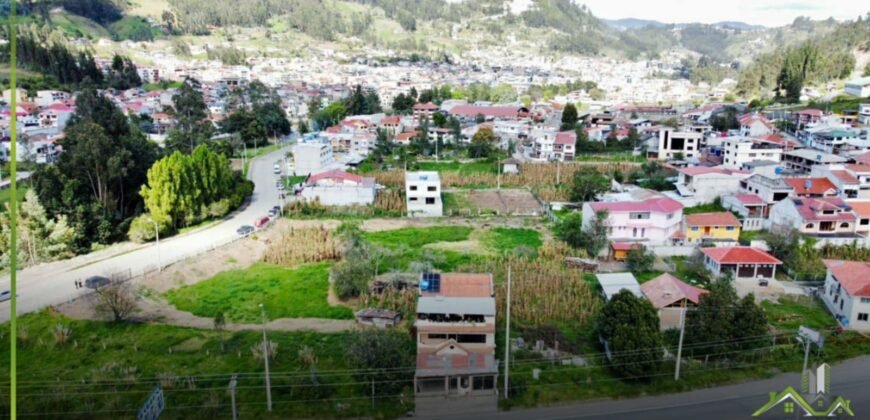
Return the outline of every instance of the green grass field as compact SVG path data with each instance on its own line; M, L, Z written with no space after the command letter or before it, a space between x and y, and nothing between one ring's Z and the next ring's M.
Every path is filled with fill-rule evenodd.
M266 316L270 319L289 318L308 318L349 319L353 318L353 311L349 308L341 306L330 306L327 302L329 264L325 263L306 265L293 269L289 269L265 263L259 263L243 270L234 270L221 273L212 278L196 284L169 291L166 295L169 301L180 310L187 311L199 316L212 317L219 311L223 311L228 320L236 322L256 323L261 321L259 303L265 304Z
M683 215L689 215L701 213L716 212L720 212L727 211L718 202L708 203L691 207L687 207L683 209Z
M0 190L0 212L5 212L7 209L7 204L11 199L12 195L10 187ZM17 198L19 204L24 201L24 197L27 191L26 187L19 185L16 192Z
M352 375L345 354L349 333L326 334L311 332L268 332L268 339L278 344L274 359L270 361L273 413L266 413L263 383L263 362L253 356L251 348L261 344L261 331L223 332L159 325L72 320L47 310L19 318L18 371L18 414L23 417L56 418L135 418L136 413L157 383L161 383L166 401L166 410L161 418L186 419L209 419L226 417L230 401L226 388L233 373L239 373L237 398L240 418L271 418L358 417L395 418L413 409L412 401L402 405L398 398L379 398L373 408L369 402L370 384L360 385ZM312 348L317 358L320 387L311 386L309 368L299 362L298 352L304 345ZM9 378L9 345L0 347L0 358L8 362L0 364L0 375ZM70 328L71 334L65 343L56 341L53 332L58 324ZM0 324L0 335L9 339L9 323ZM0 410L9 413L9 398L0 398ZM0 384L0 395L9 396L8 380Z
M523 228L509 228L497 227L486 232L483 242L489 248L499 253L512 253L519 247L525 247L535 251L542 245L542 241L540 237L540 233L536 230Z
M446 226L437 226L426 228L407 228L375 232L369 232L364 234L364 238L373 243L393 248L399 247L403 245L413 248L419 248L425 245L438 242L454 242L467 240L473 229L468 227Z

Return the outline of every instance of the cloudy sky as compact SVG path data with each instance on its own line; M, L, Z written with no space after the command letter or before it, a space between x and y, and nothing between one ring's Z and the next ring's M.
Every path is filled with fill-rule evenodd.
M609 19L631 18L652 19L670 23L695 22L740 21L768 26L780 26L790 23L798 16L808 16L816 20L831 17L841 20L847 19L851 20L870 11L870 3L866 0L796 0L792 1L760 0L737 0L721 1L693 0L574 0L579 4L586 4L596 16Z

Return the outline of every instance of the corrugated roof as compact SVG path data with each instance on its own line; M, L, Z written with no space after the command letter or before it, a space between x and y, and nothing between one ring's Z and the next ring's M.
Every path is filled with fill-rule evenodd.
M417 302L417 313L423 313L446 314L473 315L495 316L496 311L495 304L495 298L491 297L454 297L432 296L420 296Z
M609 300L623 289L628 290L638 297L643 297L640 286L632 273L601 273L595 274L607 300Z

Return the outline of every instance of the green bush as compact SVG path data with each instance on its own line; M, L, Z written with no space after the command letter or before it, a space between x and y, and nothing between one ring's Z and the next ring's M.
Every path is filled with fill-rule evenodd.
M135 243L145 243L154 240L156 235L155 227L150 214L144 214L135 218L131 223L128 232L128 238Z

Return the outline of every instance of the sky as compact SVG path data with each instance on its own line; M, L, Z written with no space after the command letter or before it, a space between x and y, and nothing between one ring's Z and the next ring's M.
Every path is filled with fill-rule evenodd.
M720 21L739 21L767 26L781 26L791 23L797 16L808 16L815 20L826 19L830 17L840 20L854 20L857 16L866 14L870 9L870 1L864 0L787 0L783 1L769 0L731 0L727 1L689 0L574 0L579 4L586 4L595 16L608 19L635 18L656 20L668 23L698 22L709 23Z
M692 22L711 23L723 21L739 21L771 27L781 26L791 23L797 16L808 16L816 21L833 17L838 20L853 20L870 12L870 0L729 0L725 1L697 0L573 0L578 4L586 4L595 16L608 19L633 18L655 20L667 23L683 23ZM528 7L534 0L509 0L515 13ZM473 0L446 0L450 1L475 1Z

